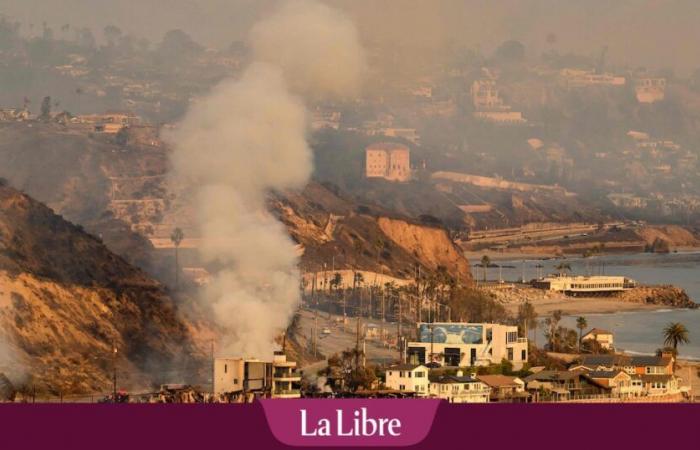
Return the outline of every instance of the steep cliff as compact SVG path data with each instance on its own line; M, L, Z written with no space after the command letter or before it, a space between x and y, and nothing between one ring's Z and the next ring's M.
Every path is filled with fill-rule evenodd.
M421 225L404 220L381 217L377 219L379 226L383 233L404 250L414 255L422 263L434 271L439 266L443 266L451 273L457 276L462 280L471 280L471 275L469 263L455 244L451 240L446 230L442 228Z
M53 213L48 207L9 187L0 186L0 344L5 356L0 362L0 372L8 372L16 384L30 383L39 390L55 393L99 392L108 389L115 362L121 387L143 388L158 380L183 380L196 352L187 325L178 316L176 306L162 285L108 250L99 240Z
M464 282L471 280L469 263L450 239L446 230L434 224L424 224L398 216L372 205L358 205L332 186L312 182L299 192L285 192L274 195L270 201L270 208L287 227L293 239L299 244L302 255L302 268L307 271L321 271L326 264L326 270L337 269L357 269L384 274L406 279L414 279L416 266L420 266L424 272L431 272L443 265L452 276Z

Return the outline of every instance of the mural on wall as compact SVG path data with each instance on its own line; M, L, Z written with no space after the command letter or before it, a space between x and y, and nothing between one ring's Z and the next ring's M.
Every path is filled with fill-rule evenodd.
M419 326L419 338L420 342L428 343L432 342L436 343L455 344L483 344L483 325L458 324L450 323L421 323Z

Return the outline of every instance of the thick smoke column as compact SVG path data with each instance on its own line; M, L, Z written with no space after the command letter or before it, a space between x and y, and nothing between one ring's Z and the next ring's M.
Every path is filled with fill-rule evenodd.
M204 261L221 267L205 290L203 299L212 309L216 323L223 329L222 352L231 355L269 356L274 349L274 337L286 327L299 301L299 277L295 247L284 227L266 210L265 199L269 191L303 187L312 172L312 154L306 139L308 115L302 98L341 97L355 92L364 66L363 55L354 25L339 12L315 2L291 1L282 5L272 16L256 25L251 35L254 60L239 79L224 81L206 98L192 107L177 129L167 137L173 146L172 165L176 183L191 187L203 243L200 251Z

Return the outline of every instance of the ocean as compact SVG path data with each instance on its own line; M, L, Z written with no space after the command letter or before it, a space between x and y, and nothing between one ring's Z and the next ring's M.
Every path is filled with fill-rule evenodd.
M575 258L543 260L521 260L497 261L496 263L506 267L501 268L503 280L518 280L522 275L524 267L526 279L535 278L539 271L543 274L554 273L557 265L563 261L570 264L574 275L623 275L633 279L642 284L672 284L685 289L693 301L700 304L700 252L684 252L665 254L639 254L607 255L588 258ZM654 311L627 312L585 315L590 329L594 327L606 329L615 333L615 347L630 353L652 354L663 345L662 329L670 322L681 322L689 329L691 342L678 348L680 357L689 359L700 360L700 309L691 310L681 309L663 309ZM575 317L565 317L561 322L568 327L575 328ZM497 278L499 269L491 268L488 275L490 279ZM544 342L543 337L538 337L538 342ZM475 267L474 274L481 270Z

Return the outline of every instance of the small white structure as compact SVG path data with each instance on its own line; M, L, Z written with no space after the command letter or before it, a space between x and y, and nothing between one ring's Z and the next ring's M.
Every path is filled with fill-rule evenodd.
M430 397L443 399L451 403L488 403L490 399L491 388L477 378L475 374L468 376L464 376L462 372L458 371L456 375L446 375L430 382Z
M400 364L388 368L385 374L386 378L385 384L387 388L402 391L415 392L417 396L428 396L429 380L428 376L429 370L426 366L419 364Z
M614 336L612 332L598 328L594 328L582 336L582 341L589 341L593 340L598 342L601 348L608 349L613 347L614 340Z

